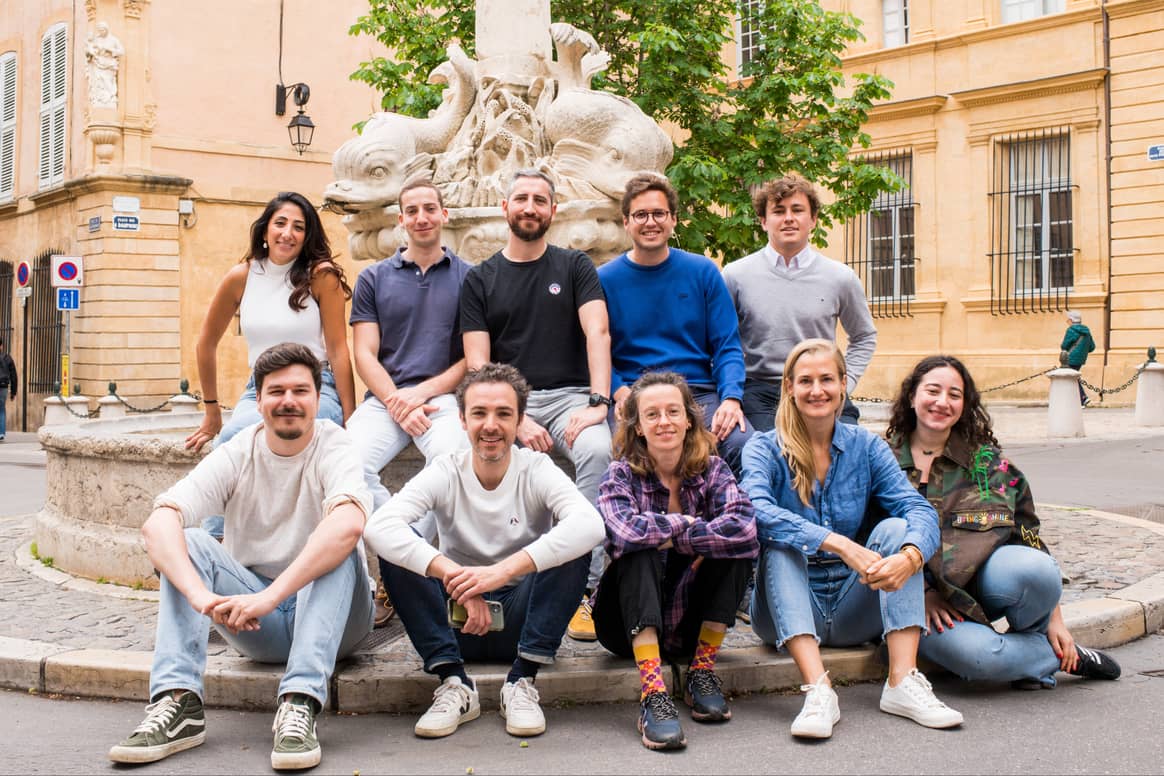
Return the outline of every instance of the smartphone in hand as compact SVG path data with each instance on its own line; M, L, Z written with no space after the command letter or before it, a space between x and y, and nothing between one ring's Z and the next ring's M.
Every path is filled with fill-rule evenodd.
M462 629L468 618L468 612L464 606L449 597L447 604L449 625L457 630ZM486 600L491 616L491 620L488 630L493 632L504 630L504 620L502 603L496 601Z

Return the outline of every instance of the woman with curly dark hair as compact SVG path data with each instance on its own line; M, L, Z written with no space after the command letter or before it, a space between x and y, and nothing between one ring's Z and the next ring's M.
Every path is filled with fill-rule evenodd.
M1056 669L1087 678L1117 679L1121 668L1106 654L1077 645L1064 623L1060 604L1061 573L1039 534L1039 522L1030 488L1024 476L1002 453L971 375L959 359L939 354L921 360L904 381L895 400L886 436L904 472L938 512L943 547L927 563L925 603L928 633L922 638L918 654L966 679L1009 680L1022 687L1054 687ZM1010 626L1006 633L997 633L990 623L1004 617Z
M284 191L271 200L250 229L250 245L241 262L228 271L215 292L197 340L196 359L206 413L198 429L186 438L186 447L197 450L217 435L215 446L226 442L243 428L259 421L253 377L234 407L229 423L224 428L218 400L217 347L236 312L248 347L248 366L268 347L288 341L304 345L325 365L318 416L341 425L355 408L354 381L346 334L345 303L352 295L342 269L333 260L330 245L315 207L301 194Z
M606 546L612 560L599 585L594 612L596 635L605 648L623 657L633 657L639 668L642 688L639 724L643 744L650 749L680 749L686 743L675 708L662 677L662 659L690 660L683 693L696 722L722 722L732 717L714 669L717 653L745 589L758 548L752 505L738 486L726 462L715 456L716 438L704 427L702 412L684 378L674 372L652 372L638 377L626 398L614 439L614 458L600 486L598 506L606 525Z

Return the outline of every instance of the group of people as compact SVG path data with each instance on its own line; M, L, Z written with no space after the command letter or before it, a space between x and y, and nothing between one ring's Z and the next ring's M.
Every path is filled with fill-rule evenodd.
M501 204L510 233L504 249L473 268L442 246L441 230L448 217L438 189L426 181L409 182L399 196L407 246L360 273L352 293L310 204L298 194L279 194L254 224L246 260L229 271L212 302L196 348L207 414L187 445L216 447L188 476L158 497L142 533L163 582L147 718L109 754L117 762L150 762L204 742L203 682L209 622L244 656L288 666L279 687L271 766L304 769L321 761L316 727L336 660L351 652L373 627L375 612L363 545L378 555L380 577L425 670L438 680L432 704L415 725L416 736L443 737L480 715L479 692L466 664L481 660L511 663L499 699L508 734L531 737L546 730L535 679L570 633L635 661L641 682L638 728L648 749L682 748L687 741L662 670L666 662L686 667L681 695L698 723L732 718L716 669L717 655L743 601L757 636L791 655L804 678L805 707L791 724L795 737L828 738L841 713L818 647L884 641L889 671L879 707L933 728L959 726L963 716L938 700L916 664L919 655L962 676L1053 687L1055 671L1115 679L1120 669L1104 654L1075 645L1059 611L1060 573L1042 541L1027 481L999 450L970 375L956 358L924 359L902 385L886 442L860 426L848 396L871 359L877 336L857 276L808 246L820 203L810 182L792 174L760 186L753 203L769 244L720 272L709 259L671 247L678 197L665 177L649 172L632 177L620 206L632 249L596 270L588 255L546 241L556 208L553 180L540 171L516 173ZM217 405L216 346L237 311L253 375L226 428ZM394 495L381 484L380 470L413 441L426 458L426 466ZM369 391L357 408L342 311L349 296L355 369ZM573 480L546 453L553 450L571 461ZM839 321L849 338L845 354L833 342Z

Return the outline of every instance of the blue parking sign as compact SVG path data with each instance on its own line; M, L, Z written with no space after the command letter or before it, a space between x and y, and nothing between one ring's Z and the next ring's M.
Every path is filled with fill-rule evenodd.
M63 311L79 309L79 288L69 288L65 287L57 289L57 309Z

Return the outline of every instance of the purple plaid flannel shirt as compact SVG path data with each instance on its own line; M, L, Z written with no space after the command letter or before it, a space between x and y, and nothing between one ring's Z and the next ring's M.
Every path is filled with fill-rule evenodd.
M670 539L675 551L692 559L673 591L664 591L662 643L672 648L677 646L677 628L686 610L690 585L697 569L694 563L697 556L724 559L756 558L759 551L753 507L747 496L739 487L727 464L720 458L711 456L707 472L683 480L678 498L683 514L668 513L670 492L653 473L644 477L636 475L625 460L612 461L599 488L598 507L606 526L606 550L614 560L630 552L655 550ZM692 515L697 520L689 525L684 515Z

